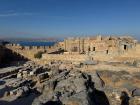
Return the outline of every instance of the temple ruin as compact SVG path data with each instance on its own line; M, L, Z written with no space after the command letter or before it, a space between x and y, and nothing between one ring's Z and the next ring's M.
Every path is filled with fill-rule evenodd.
M64 40L64 49L65 51L70 53L73 54L71 53L87 54L95 54L99 53L104 54L110 54L112 55L117 54L121 54L129 50L135 49L137 41L131 37L118 37L110 36L106 37L98 36L97 37L93 37L79 38L68 38Z

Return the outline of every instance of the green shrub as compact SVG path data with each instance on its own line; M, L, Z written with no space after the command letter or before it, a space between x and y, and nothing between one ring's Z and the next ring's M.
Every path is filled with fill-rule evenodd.
M38 59L42 58L42 54L44 53L40 51L38 52L34 55L34 58L38 58Z

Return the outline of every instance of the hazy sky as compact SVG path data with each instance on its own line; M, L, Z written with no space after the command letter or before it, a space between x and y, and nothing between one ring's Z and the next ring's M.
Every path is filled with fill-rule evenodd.
M112 34L116 34L120 35L125 34L131 34L136 36L140 35L140 0L0 0L0 37L55 37L78 36L83 36L99 34L109 35Z

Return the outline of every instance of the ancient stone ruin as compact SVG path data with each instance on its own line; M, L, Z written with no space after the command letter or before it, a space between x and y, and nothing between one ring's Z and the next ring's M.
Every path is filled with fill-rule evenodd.
M107 37L97 36L98 37L94 37L78 38L68 38L64 40L64 50L70 53L77 53L81 54L84 53L94 54L98 53L105 54L120 54L125 52L126 51L134 49L136 45L137 41L131 37L119 37L111 36Z
M135 73L134 73L130 75L128 72L124 71L115 71L117 72L109 71L96 71L98 70L92 71L82 72L77 65L73 65L73 69L71 68L66 68L65 65L70 63L54 62L52 62L47 65L43 65L43 66L37 64L31 61L30 61L19 67L14 67L4 68L0 70L0 103L3 105L20 105L18 104L25 105L120 105L121 101L120 97L124 97L123 95L121 96L121 92L125 91L131 99L127 100L127 101L131 103L131 105L136 105L140 104L139 97L140 96L139 91L140 87L132 86L125 84L130 82L130 78L133 84L135 80L140 81L137 77ZM122 84L118 83L122 81L120 79L125 82Z
M64 40L64 42L60 42L51 47L47 47L23 46L13 44L9 44L0 47L0 63L4 61L4 58L10 57L15 58L19 55L19 58L28 58L27 61L21 64L19 63L21 59L13 59L20 65L12 65L5 67L0 68L0 105L63 105L126 105L140 105L140 73L139 69L140 61L137 52L140 52L137 49L139 45L136 40L130 37L103 37L100 36L92 38L70 38ZM34 54L39 51L43 51L41 59L34 58ZM128 58L128 54L130 57L133 49L136 53L131 55L133 56ZM104 60L105 57L111 58L110 59ZM17 56L11 56L15 54ZM95 58L102 56L101 58ZM115 59L112 59L113 55ZM135 55L137 57L132 57Z

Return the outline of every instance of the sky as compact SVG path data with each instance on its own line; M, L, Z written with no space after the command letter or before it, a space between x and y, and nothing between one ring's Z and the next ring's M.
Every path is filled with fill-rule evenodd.
M59 37L78 36L85 36L100 35L98 34L105 35L131 35L135 37L140 39L140 0L0 0L0 37L3 37L34 38Z

